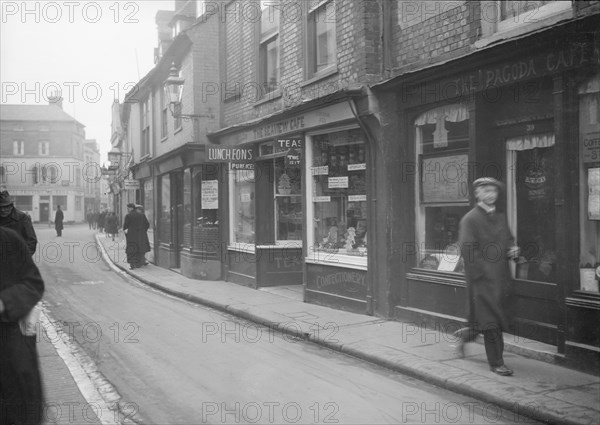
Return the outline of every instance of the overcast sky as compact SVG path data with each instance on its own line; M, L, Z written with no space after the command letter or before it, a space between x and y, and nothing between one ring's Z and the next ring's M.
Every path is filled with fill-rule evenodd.
M62 109L85 125L86 138L98 140L103 162L110 147L111 117L111 105L115 97L122 101L126 92L153 67L153 50L157 45L157 33L154 18L158 10L174 10L175 0L116 1L112 0L90 1L8 1L0 0L0 80L2 85L0 102L10 104L47 104L47 96L57 88L61 88L64 100Z

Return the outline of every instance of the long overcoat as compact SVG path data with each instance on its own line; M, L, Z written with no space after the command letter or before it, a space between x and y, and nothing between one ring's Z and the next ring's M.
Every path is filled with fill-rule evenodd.
M149 223L144 214L141 213L136 210L134 210L125 215L123 226L123 231L127 230L126 235L126 252L128 263L134 263L138 261L138 256L149 251L149 243L147 235L147 231L149 227Z
M505 214L500 212L488 213L481 207L476 206L463 217L460 223L459 234L459 243L463 259L467 284L467 309L469 322L477 329L483 330L493 327L499 327L504 330L508 329L506 314L507 304L510 300L512 279L509 270L507 253L509 248L514 246L514 239L510 232Z
M56 210L55 219L55 229L58 230L62 230L63 228L64 214L62 210L58 209Z
M18 322L21 318L25 317L41 298L44 292L44 283L24 241L17 233L12 230L0 227L0 299L4 306L4 310L0 315L0 406L3 406L0 419L0 423L19 423L36 424L40 422L43 396L36 344L36 336L25 336L21 333Z
M6 217L0 217L0 226L14 230L17 233L24 239L29 251L32 256L35 253L37 244L37 237L30 218L27 214L15 208L13 208L10 214Z

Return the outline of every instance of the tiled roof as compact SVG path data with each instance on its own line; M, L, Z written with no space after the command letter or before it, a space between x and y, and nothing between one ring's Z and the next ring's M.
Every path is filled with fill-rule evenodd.
M57 105L16 105L2 104L0 107L0 120L5 121L72 121L78 122Z

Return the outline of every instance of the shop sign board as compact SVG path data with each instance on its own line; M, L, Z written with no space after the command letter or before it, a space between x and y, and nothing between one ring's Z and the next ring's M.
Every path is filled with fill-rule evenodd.
M593 133L583 134L583 157L584 163L591 163L600 162L600 132Z
M254 160L254 147L227 146L223 145L217 146L210 146L206 148L207 152L207 162L228 163L234 163L243 164L252 163Z
M138 180L132 179L125 179L123 182L123 189L126 190L136 190L140 189L140 184Z

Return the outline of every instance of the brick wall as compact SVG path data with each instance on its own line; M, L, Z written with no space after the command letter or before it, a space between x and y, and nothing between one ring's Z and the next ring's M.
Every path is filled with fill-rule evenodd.
M429 2L397 2L393 10L395 21L392 32L394 74L405 72L461 55L469 50L477 33L479 25L478 2Z
M305 101L319 98L326 102L330 94L355 84L377 81L380 74L382 53L381 46L380 2L371 0L337 0L335 11L337 51L337 73L314 81L305 81L305 31L306 11L304 2L293 4L304 8L283 6L280 21L279 41L280 57L280 92L275 96L268 94L257 103L258 78L257 74L258 58L257 22L246 13L241 5L245 1L239 0L229 3L224 17L225 27L225 52L226 64L224 85L231 90L230 96L224 95L224 127L276 113ZM238 89L238 97L232 96L234 89Z

